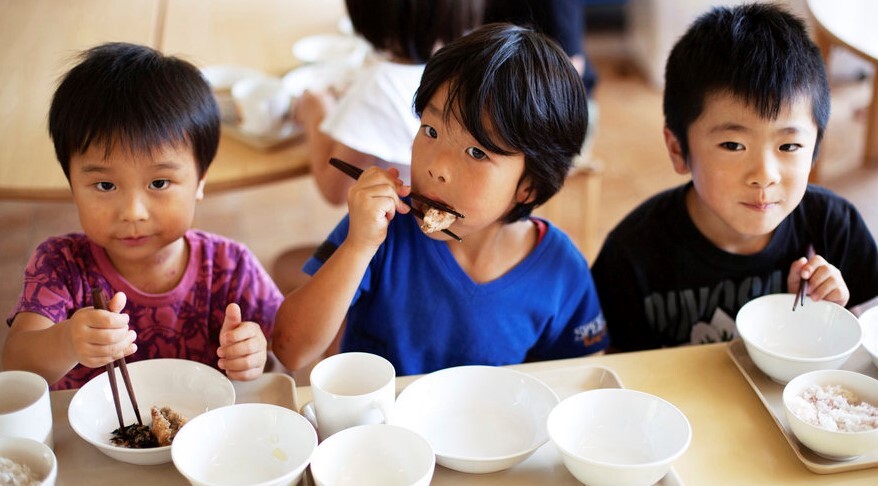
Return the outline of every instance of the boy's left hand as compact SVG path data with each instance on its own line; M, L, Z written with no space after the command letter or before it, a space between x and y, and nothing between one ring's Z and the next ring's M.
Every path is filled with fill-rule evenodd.
M797 293L800 286L800 279L808 280L807 295L813 300L827 300L845 306L850 298L849 290L839 270L828 262L820 255L815 255L809 259L803 257L792 263L788 277L788 288L790 293Z
M225 370L228 377L234 380L251 380L260 376L263 372L267 357L267 341L259 325L252 321L242 322L240 307L234 303L227 305L225 319L220 334L220 345L217 351L219 368Z

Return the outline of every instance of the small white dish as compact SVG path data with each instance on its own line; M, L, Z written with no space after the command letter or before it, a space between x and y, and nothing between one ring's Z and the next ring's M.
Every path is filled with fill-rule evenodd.
M317 447L317 435L310 423L298 413L284 407L261 403L249 403L218 408L200 415L186 424L177 435L171 447L173 462L178 471L194 485L213 486L232 484L243 484L265 486L276 486L298 484Z
M430 445L424 438L412 431L402 427L382 424L372 424L353 427L337 432L320 443L311 460L311 472L317 486L428 486L434 473L435 465L435 456Z
M304 63L333 63L342 64L352 68L357 68L363 63L371 48L370 44L357 36L338 34L319 34L301 38L292 45L292 52L294 57Z
M458 471L470 473L487 473L507 469L525 460L549 440L545 422L550 412L560 401L553 390L535 377L512 369L487 366L461 366L433 372L418 379L399 393L391 423L408 428L424 437L433 447L438 464Z
M128 363L127 366L144 425L151 425L150 411L153 406L170 408L190 420L207 411L235 404L235 390L228 378L217 370L205 364L183 359L153 359ZM74 394L68 409L68 418L71 428L83 439L111 458L128 463L140 465L164 464L171 461L171 446L142 449L132 449L111 444L112 432L119 427L113 398L106 371L88 382ZM135 424L137 420L127 394L120 370L115 368L122 412L125 425Z
M774 381L784 384L802 373L822 369L836 369L842 366L862 342L863 329L857 318L842 306L831 302L806 300L804 306L798 306L792 311L796 295L786 293L761 296L746 303L739 311L736 318L737 330L754 364Z
M202 74L212 89L216 91L230 90L235 83L243 79L264 76L268 74L256 69L238 65L212 65L203 67L200 70Z
M0 437L0 457L8 459L21 466L26 466L39 481L41 486L53 486L57 478L57 461L52 449L42 442L33 439L17 437ZM6 485L25 484L29 483L16 482L21 479L19 474L14 475L10 472L0 471L0 484Z

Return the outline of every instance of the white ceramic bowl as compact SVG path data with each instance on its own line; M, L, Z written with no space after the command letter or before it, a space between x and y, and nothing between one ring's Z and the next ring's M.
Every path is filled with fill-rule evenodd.
M878 306L869 309L859 316L859 320L863 329L863 337L862 346L867 351L870 356L874 366L878 367Z
M442 370L423 376L412 383L398 395L391 423L411 429L425 438L432 446L438 464L461 472L474 473L494 472L509 468L523 461L547 441L546 420L551 410L559 401L557 395L545 384L532 376L511 369L486 366L462 366Z
M268 75L261 71L256 69L238 65L212 65L201 68L200 71L212 89L217 91L230 90L235 83L246 78L263 77Z
M548 419L548 434L561 453L565 466L576 479L591 486L614 485L653 485L667 474L673 462L687 450L691 440L691 427L685 415L672 404L656 396L630 389L608 388L581 392L564 400L553 410Z
M354 68L360 67L372 48L368 42L356 36L339 34L318 34L302 38L295 42L292 47L293 56L304 63L334 63L341 64Z
M423 437L408 429L394 425L374 424L357 426L340 431L321 442L311 460L311 472L317 486L428 486L434 473L435 457L431 446Z
M192 361L179 359L153 359L129 363L127 366L144 425L151 425L150 408L168 406L190 420L209 410L235 404L235 390L226 376L210 366ZM70 425L79 436L105 454L120 461L140 465L151 465L171 462L171 445L147 449L131 449L114 445L110 441L112 434L119 426L107 373L103 372L91 380L76 392L69 405L68 416ZM124 424L129 425L136 423L136 417L128 397L119 368L115 368L123 414Z
M830 385L837 385L855 394L862 401L878 408L878 380L862 374L845 370L819 370L800 375L789 382L784 388L783 399L785 414L793 433L800 442L817 454L833 460L847 460L878 450L878 428L854 432L831 430L815 425L804 417L800 416L815 410L795 398L800 395L812 385L823 387ZM828 415L824 415L824 419L831 420ZM815 415L811 415L812 419L817 420Z
M802 373L822 369L836 369L843 365L854 351L859 347L862 339L862 328L856 317L842 306L830 302L806 300L805 304L792 309L795 298L794 294L771 294L756 298L745 304L739 311L736 318L737 330L744 343L750 357L758 368L776 382L784 384Z
M0 457L6 458L30 469L34 476L40 480L41 486L53 486L57 478L57 461L52 449L42 442L27 438L9 437L0 437ZM13 476L11 472L4 472L0 466L0 484L22 484L11 479L19 475Z
M297 484L317 447L317 437L314 428L304 417L289 409L275 405L260 403L249 403L220 408L200 415L186 424L179 432L172 445L172 455L174 467L194 485L250 485L273 486Z

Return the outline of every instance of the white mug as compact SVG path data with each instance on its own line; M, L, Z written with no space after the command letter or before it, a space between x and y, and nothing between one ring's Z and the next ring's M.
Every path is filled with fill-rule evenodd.
M280 127L289 112L291 101L291 97L280 79L266 76L257 76L243 79L233 84L231 92L240 121L240 129L253 135L266 135Z
M321 441L337 432L353 426L383 423L389 423L395 399L395 370L392 364L382 357L370 353L350 352L331 356L319 362L311 371L310 378L313 400L303 408L303 414L315 424Z
M21 437L33 439L43 443L53 449L52 414L48 384L44 378L34 373L25 371L2 371L0 375L0 437Z

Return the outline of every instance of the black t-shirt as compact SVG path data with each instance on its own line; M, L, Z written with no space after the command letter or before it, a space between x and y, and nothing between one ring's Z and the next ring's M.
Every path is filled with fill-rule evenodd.
M846 200L824 188L809 186L801 203L777 228L768 246L756 255L731 254L716 247L698 231L688 214L685 204L685 195L692 182L653 196L629 214L608 236L592 268L592 272L608 327L612 346L621 350L635 350L730 340L735 334L734 319L739 309L751 299L766 294L787 292L786 280L792 263L806 254L810 242L817 253L839 269L850 292L849 307L861 304L878 295L878 251L874 240L858 211Z

